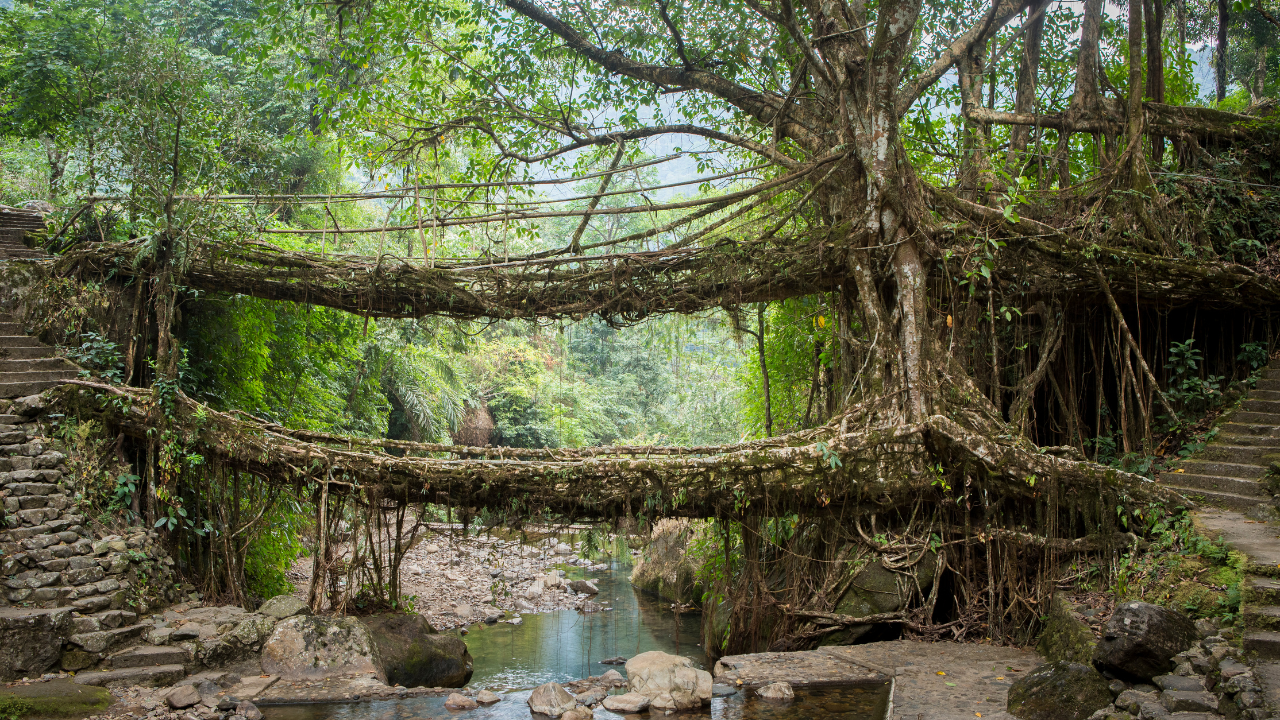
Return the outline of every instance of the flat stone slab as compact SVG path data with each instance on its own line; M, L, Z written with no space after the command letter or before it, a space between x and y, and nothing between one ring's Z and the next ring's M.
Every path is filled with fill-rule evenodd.
M148 667L138 667L104 671L79 673L74 679L75 684L105 687L130 686L160 687L172 685L183 679L187 673L182 665L163 665Z
M32 708L30 716L45 718L82 718L101 713L109 707L113 700L112 694L103 688L76 684L68 677L45 682L15 683L0 688L0 699L17 698L30 702Z
M227 689L226 695L237 700L248 700L255 701L269 688L279 680L279 675L268 675L256 677L243 677L240 682Z
M839 685L869 685L887 682L893 674L880 668L857 662L843 656L844 648L831 647L808 651L757 653L722 657L715 665L713 672L715 682L735 686L756 688L776 682L786 682L795 687L815 687Z
M229 697L239 699L250 699L259 706L269 705L307 703L366 701L434 695L444 696L459 691L455 688L428 688L422 687L408 688L387 686L373 678L365 677L330 677L307 680L282 680L273 683L259 694L250 698L237 694L238 686L228 689L224 694Z
M984 720L1016 720L1005 711L1008 687L1021 675L1044 662L1036 653L1018 648L945 642L935 643L901 640L848 646L828 647L793 653L763 653L722 658L717 665L716 681L737 685L737 680L755 687L783 679L799 687L874 682L892 677L894 684L893 717L905 720L975 720L979 712ZM727 659L724 674L719 671Z

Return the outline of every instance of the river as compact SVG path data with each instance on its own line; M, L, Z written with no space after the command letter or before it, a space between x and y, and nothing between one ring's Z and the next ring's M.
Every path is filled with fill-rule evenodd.
M628 581L630 566L613 563L607 571L585 573L577 567L564 566L569 579L593 579L601 593L594 599L611 609L586 615L572 610L523 615L521 624L472 625L464 638L474 659L474 673L468 688L490 689L504 696L502 702L465 713L444 709L442 697L425 697L368 702L263 707L266 720L531 720L526 700L534 687L552 681L563 683L603 673L614 666L601 664L600 660L655 650L688 656L705 669L705 654L701 645L700 613L672 611L671 605L634 590ZM883 716L887 692L885 688L826 688L809 690L797 689L795 702L782 706L737 694L715 700L700 712L679 714L680 720L877 720ZM624 717L599 708L594 711L596 720L620 720Z

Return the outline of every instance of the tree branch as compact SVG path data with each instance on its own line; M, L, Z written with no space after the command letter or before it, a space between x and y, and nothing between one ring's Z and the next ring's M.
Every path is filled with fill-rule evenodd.
M666 88L673 87L687 87L701 90L731 103L765 125L771 125L780 112L785 119L780 128L783 133L803 146L810 152L820 152L825 146L822 136L826 124L798 107L784 107L780 100L759 91L739 85L721 76L702 70L652 66L637 63L618 51L608 51L589 42L571 26L528 0L504 0L504 4L512 10L542 25L565 42L568 47L581 56L611 72Z

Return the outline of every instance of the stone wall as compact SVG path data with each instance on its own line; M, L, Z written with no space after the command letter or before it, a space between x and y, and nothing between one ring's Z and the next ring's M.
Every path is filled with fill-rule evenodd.
M3 577L4 592L0 594L0 604L34 608L68 608L74 611L73 621L77 633L129 625L136 616L179 599L171 559L159 545L155 532L133 527L126 535L95 533L78 500L65 466L66 456L35 419L44 406L37 396L14 401L0 401L0 411L8 410L10 414L0 415L0 498L3 502L4 531L0 531L0 573Z

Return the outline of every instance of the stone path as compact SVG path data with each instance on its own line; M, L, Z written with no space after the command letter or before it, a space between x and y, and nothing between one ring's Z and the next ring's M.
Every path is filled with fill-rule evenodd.
M1165 472L1160 482L1198 504L1192 515L1198 528L1210 538L1221 538L1248 557L1248 574L1242 584L1244 629L1243 648L1258 658L1255 674L1263 684L1267 708L1273 713L1280 711L1280 518L1273 505L1273 488L1266 476L1273 462L1280 461L1280 367L1269 367L1243 402L1220 423L1217 436L1199 452L1179 464L1175 472Z
M783 679L798 687L840 684L874 684L892 680L894 685L891 717L906 720L970 720L980 717L986 720L1014 720L1005 711L1008 689L1019 674L1029 671L1044 661L1031 650L1007 647L954 643L934 643L900 640L788 653L761 653L725 657L716 663L715 681L752 688Z

